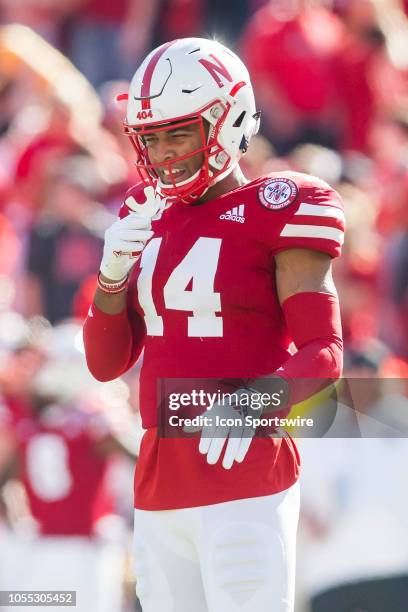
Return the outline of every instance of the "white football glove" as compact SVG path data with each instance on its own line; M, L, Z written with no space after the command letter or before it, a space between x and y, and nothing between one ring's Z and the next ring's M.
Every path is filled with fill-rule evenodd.
M147 186L144 190L145 202L141 205L131 196L126 199L125 203L127 207L133 211L127 216L114 222L106 231L102 262L100 268L101 273L107 278L113 281L118 281L122 279L129 273L147 242L153 235L151 228L151 219L165 203L160 197L155 194L153 187Z
M144 189L145 202L141 204L137 202L133 196L126 197L125 204L128 208L142 216L150 219L155 216L157 212L161 209L163 209L166 203L166 200L157 194L152 186L148 185Z
M129 272L135 263L140 253L143 249L147 241L152 237L153 233L150 229L151 223L149 218L144 218L135 213L131 213L126 217L116 221L105 231L105 239L102 262L100 268L101 273L107 278L114 281L118 281L124 278Z
M262 408L252 408L250 397L253 393L258 393L247 388L242 388L234 391L231 400L237 403L225 404L218 403L205 413L210 423L202 427L199 449L200 453L207 455L207 462L212 465L217 463L226 444L222 465L226 469L230 469L235 461L241 463L246 456L256 430L251 424L252 418L259 418L262 413ZM217 418L222 419L233 419L235 423L231 425L223 424L217 425ZM187 432L197 431L201 428L183 428Z

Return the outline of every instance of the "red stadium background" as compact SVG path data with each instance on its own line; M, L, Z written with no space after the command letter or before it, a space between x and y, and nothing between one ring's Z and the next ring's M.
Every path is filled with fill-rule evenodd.
M138 179L132 164L133 151L122 132L123 102L115 103L116 94L126 92L130 77L146 53L161 42L183 36L213 36L236 50L249 68L262 118L262 132L254 138L242 165L249 179L271 171L289 169L309 173L328 181L344 198L347 226L343 256L335 262L335 278L340 297L345 343L345 376L379 380L366 407L367 413L385 405L383 383L386 378L408 379L408 2L401 0L150 0L0 0L0 590L69 589L80 592L79 610L138 611L131 566L132 473L141 433L138 412L138 368L113 383L96 383L86 371L80 330L95 288L105 229L114 220L125 192ZM406 465L408 442L399 436L383 437L362 440L334 439L300 441L304 470L298 562L297 612L348 611L347 589L360 588L361 610L402 610L396 599L405 592L408 573ZM392 396L404 424L408 407L404 385ZM397 575L401 581L387 598L387 607L376 607ZM341 585L345 593L321 594Z

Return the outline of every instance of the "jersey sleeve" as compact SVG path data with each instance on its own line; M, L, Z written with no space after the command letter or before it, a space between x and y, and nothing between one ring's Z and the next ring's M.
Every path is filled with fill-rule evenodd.
M300 188L297 201L288 207L280 225L280 230L273 248L274 254L290 248L300 248L314 250L326 253L332 257L337 257L341 254L341 250L344 239L345 223L344 206L338 193L322 182L322 184Z

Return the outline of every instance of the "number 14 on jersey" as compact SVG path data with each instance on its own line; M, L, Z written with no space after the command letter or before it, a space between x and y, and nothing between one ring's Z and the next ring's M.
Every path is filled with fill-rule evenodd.
M167 309L191 312L187 317L187 332L189 337L223 337L223 320L221 314L221 304L220 293L214 291L214 281L217 270L222 240L214 238L200 237L188 252L182 261L174 268L163 289L164 304ZM161 245L162 238L152 238L142 253L140 266L141 268L137 284L139 302L144 312L145 322L148 335L163 336L165 330L162 316L158 315L153 299L152 290L153 278ZM191 282L191 290L186 289Z

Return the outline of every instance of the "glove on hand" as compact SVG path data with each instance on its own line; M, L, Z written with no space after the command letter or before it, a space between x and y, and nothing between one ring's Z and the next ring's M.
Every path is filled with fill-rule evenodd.
M144 188L145 202L141 204L137 202L133 196L129 196L124 203L130 211L128 215L114 222L105 233L105 241L100 271L105 277L113 281L118 281L124 278L129 273L147 242L153 235L151 228L151 219L165 203L163 199L156 195L152 185Z

